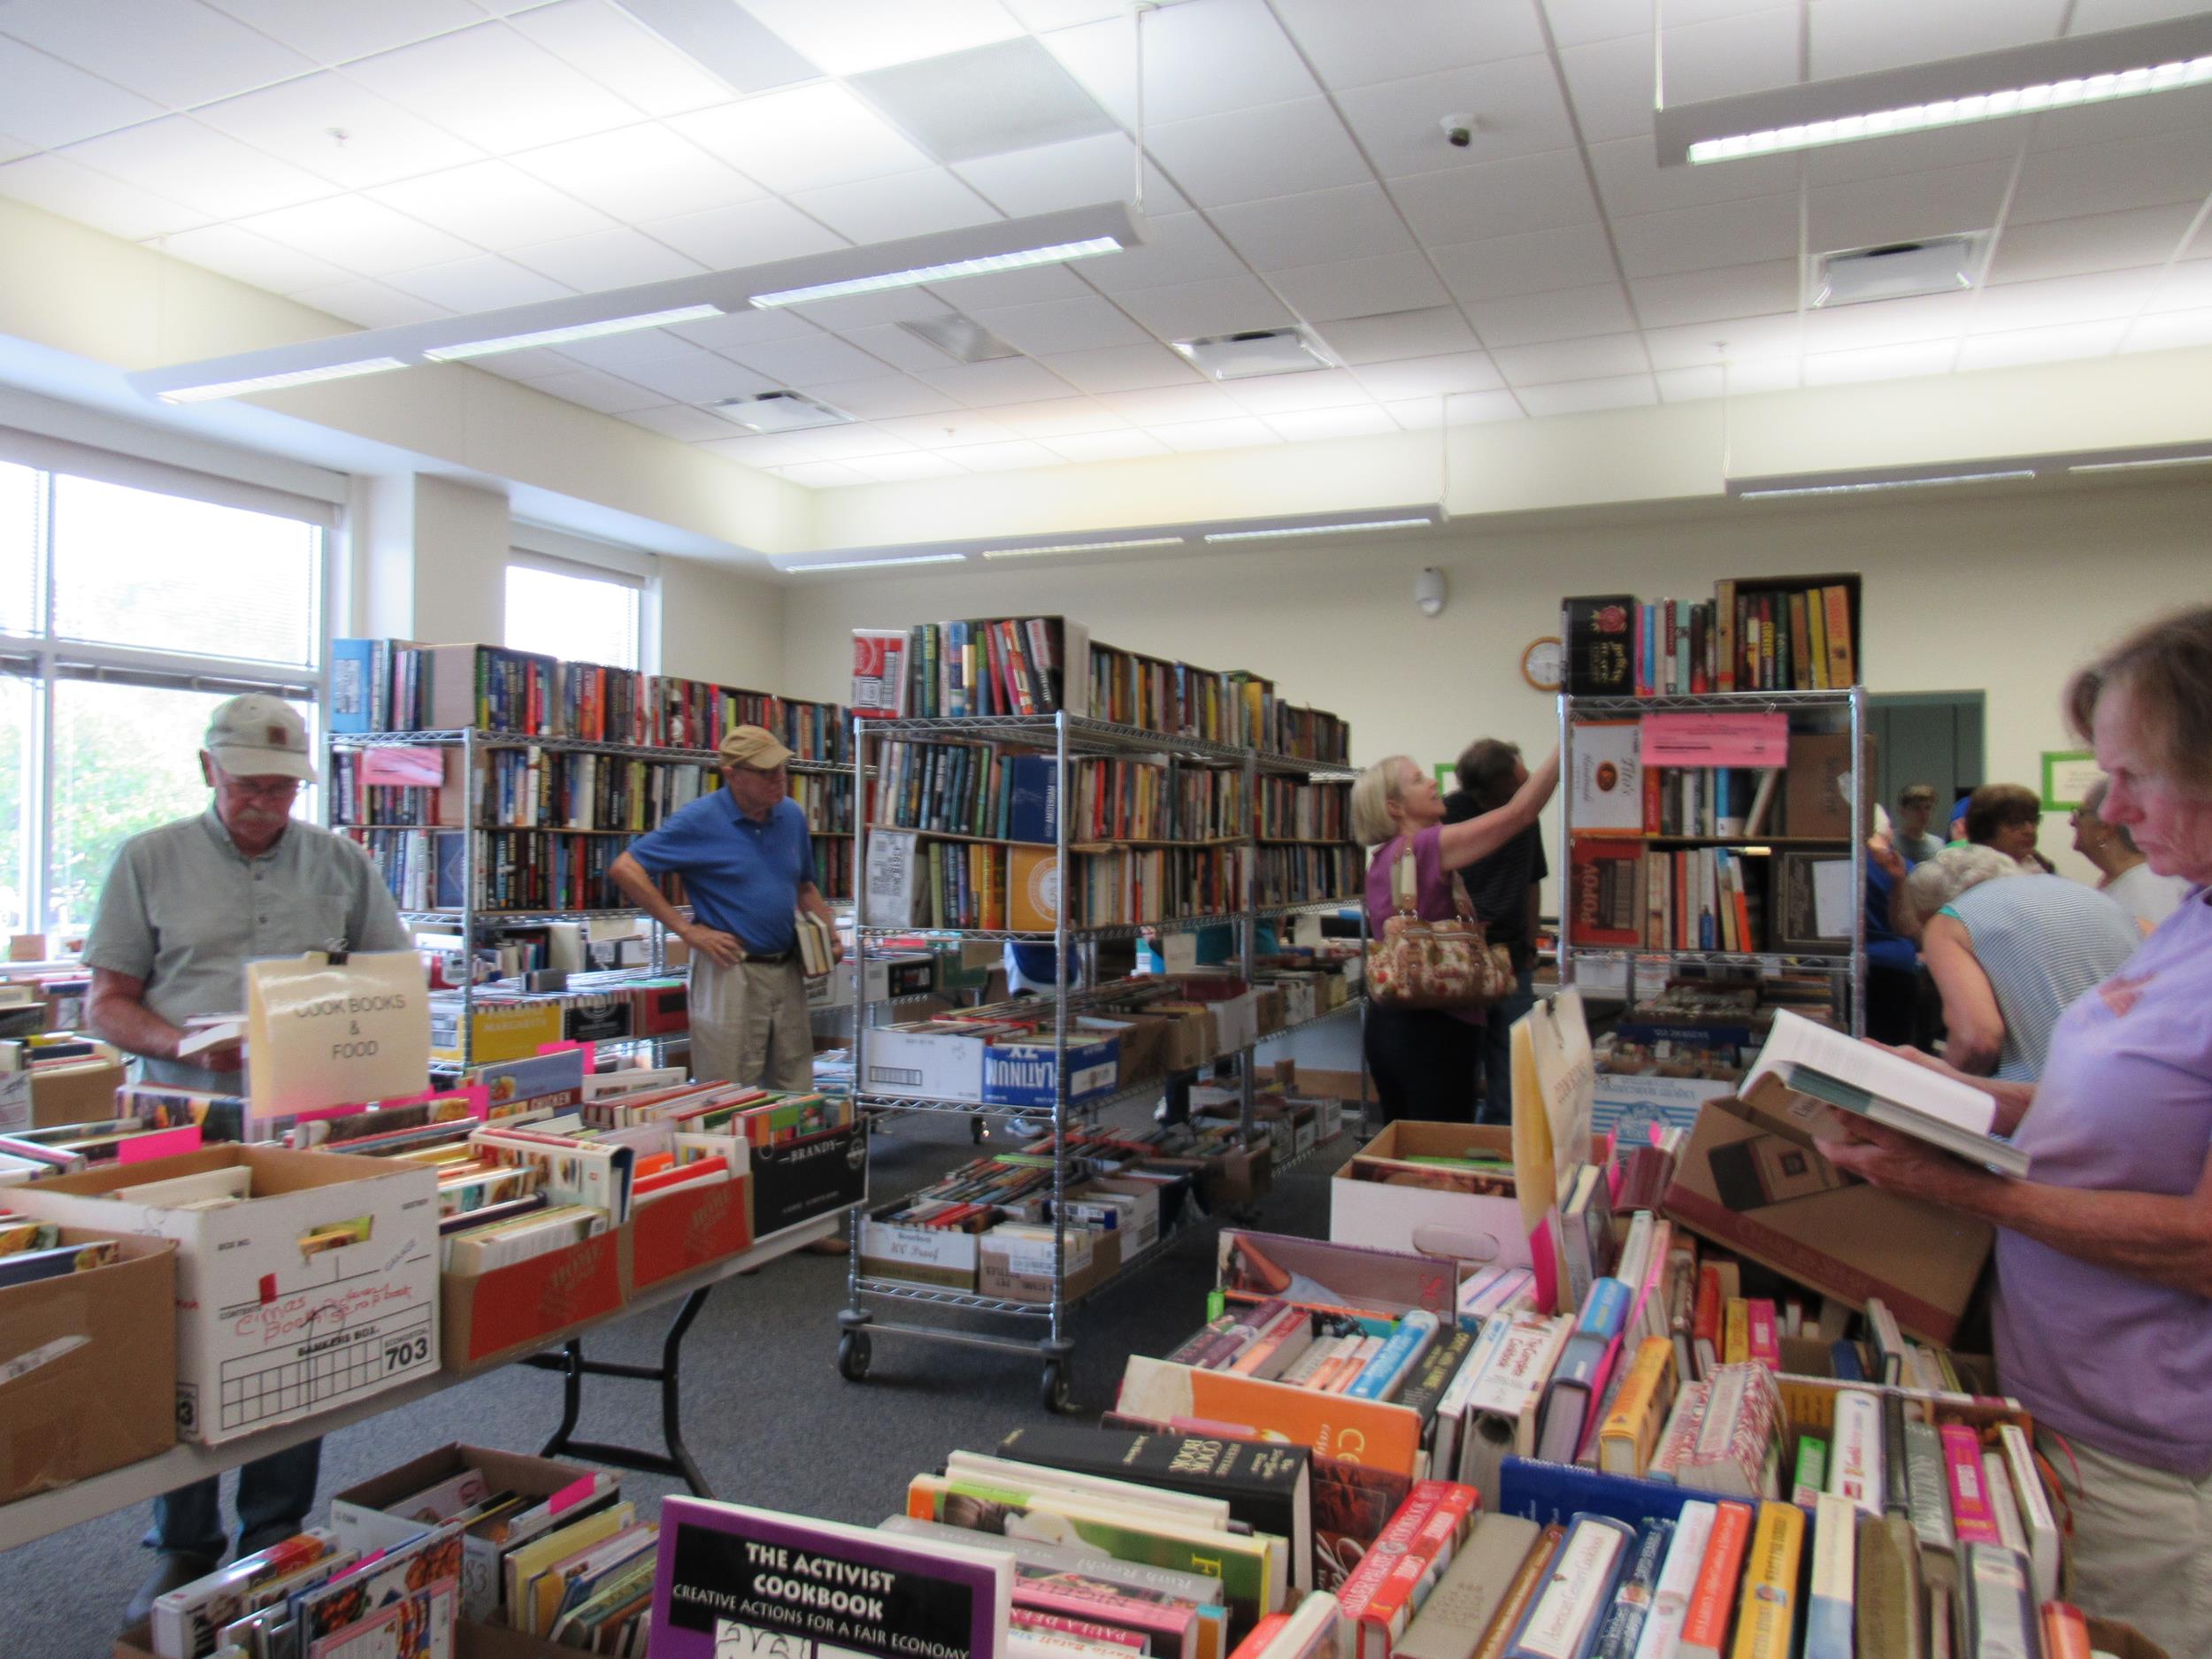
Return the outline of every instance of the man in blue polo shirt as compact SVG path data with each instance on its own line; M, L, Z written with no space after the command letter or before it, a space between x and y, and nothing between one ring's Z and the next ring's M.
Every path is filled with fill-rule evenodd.
M828 921L831 914L818 890L804 810L789 795L787 765L792 753L762 727L735 726L719 744L718 770L725 786L680 808L656 829L634 841L611 865L611 875L625 894L690 946L691 1067L695 1077L795 1091L812 1088L812 1042L795 916L800 906ZM655 885L654 877L672 872L681 876L693 914L686 919Z

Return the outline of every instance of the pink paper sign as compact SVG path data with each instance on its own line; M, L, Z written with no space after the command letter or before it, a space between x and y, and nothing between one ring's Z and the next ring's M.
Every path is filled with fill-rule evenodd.
M584 1074L590 1076L595 1074L595 1043L572 1041L565 1041L540 1045L535 1052L541 1056L576 1051L581 1052Z
M365 748L358 756L360 782L368 785L438 787L444 784L445 750L424 747Z
M1783 768L1787 762L1787 716L1779 712L1654 713L1644 716L1640 723L1641 763L1647 767Z
M118 1143L117 1156L119 1163L134 1163L190 1153L201 1149L203 1140L201 1125L195 1124L125 1138Z

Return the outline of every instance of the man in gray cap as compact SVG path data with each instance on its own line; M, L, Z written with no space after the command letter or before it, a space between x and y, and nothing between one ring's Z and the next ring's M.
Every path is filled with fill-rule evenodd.
M244 967L249 959L325 949L388 952L410 945L389 892L365 856L347 840L289 816L299 787L318 776L304 724L296 710L274 696L254 693L228 699L214 710L199 759L213 795L209 810L133 837L121 849L102 889L82 958L93 975L86 1017L93 1033L135 1056L145 1081L227 1093L239 1091L242 1057L235 1045L205 1050L190 1064L176 1058L189 1016L242 1012L246 1002ZM162 1557L134 1601L125 1623L146 1617L156 1595L214 1570L225 1549L217 1479L211 1477L155 1500L155 1524L146 1540ZM236 1495L239 1554L250 1554L297 1532L316 1496L320 1440L311 1440L243 1466Z

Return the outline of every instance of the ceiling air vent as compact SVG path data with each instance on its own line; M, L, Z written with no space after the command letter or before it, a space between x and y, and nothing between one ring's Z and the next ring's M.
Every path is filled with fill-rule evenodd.
M710 405L729 419L757 434L785 433L852 423L853 416L790 390L778 390L758 395L719 400Z
M1962 291L1975 286L1982 268L1986 233L1970 233L1821 254L1814 261L1809 305L1816 308Z
M1336 367L1317 340L1298 327L1241 332L1174 342L1175 349L1217 381Z

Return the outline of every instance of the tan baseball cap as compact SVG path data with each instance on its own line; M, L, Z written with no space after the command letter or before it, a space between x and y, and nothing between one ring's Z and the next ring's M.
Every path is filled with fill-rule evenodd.
M234 777L283 776L311 783L319 776L304 723L299 712L280 698L263 694L246 694L227 700L214 710L204 741L204 747L222 771Z
M718 757L726 764L771 772L787 764L794 753L762 726L747 725L734 727L723 737L718 748Z

